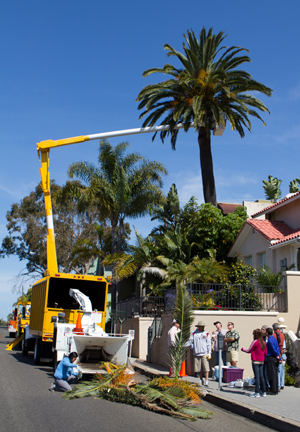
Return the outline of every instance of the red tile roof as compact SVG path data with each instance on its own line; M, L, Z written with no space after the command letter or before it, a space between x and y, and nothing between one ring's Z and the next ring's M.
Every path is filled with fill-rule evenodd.
M300 191L291 196L283 198L282 200L278 201L275 203L267 207L252 215L250 216L254 217L267 211L273 208L278 206L287 201L292 199L293 198L298 195L300 195Z
M300 237L300 229L293 229L283 222L279 221L274 221L255 219L247 219L246 223L252 227L270 242L272 241L272 246L296 238Z

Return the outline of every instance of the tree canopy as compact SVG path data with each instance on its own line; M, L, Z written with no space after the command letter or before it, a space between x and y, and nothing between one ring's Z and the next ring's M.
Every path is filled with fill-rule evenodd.
M8 234L2 241L0 252L2 258L12 255L18 256L20 261L26 260L26 268L22 273L23 276L43 276L44 272L47 267L46 246L47 227L45 221L44 197L40 183L34 191L22 199L20 203L16 203L12 205L6 216L8 221L7 226ZM98 220L98 213L96 209L92 207L82 212L78 211L77 204L71 199L60 202L53 199L53 206L54 228L56 236L56 247L59 271L66 272L74 271L77 272L83 272L84 265L83 261L75 263L72 257L72 252L75 245L79 241L87 238L95 242L97 241L97 233L94 225ZM61 191L61 187L52 180L51 184L52 196ZM79 187L81 183L77 182L70 182L69 187Z
M211 149L211 131L218 125L225 125L227 119L232 129L236 130L242 138L245 134L245 129L251 131L252 126L250 120L251 115L265 123L257 111L269 112L266 106L257 98L252 95L254 91L271 97L272 90L261 83L253 79L250 73L240 69L241 64L252 62L247 54L248 50L237 46L227 47L221 45L226 37L223 31L213 35L212 27L208 32L203 27L198 40L192 29L184 37L183 49L184 54L176 50L168 44L164 45L168 57L175 57L179 62L181 67L176 67L171 64L167 64L162 68L154 68L146 70L142 75L146 77L154 73L162 73L170 77L165 81L148 85L141 90L137 98L139 102L138 109L143 110L139 118L146 117L143 123L143 127L155 125L158 120L161 125L169 125L169 130L159 132L162 141L170 134L172 147L175 150L179 130L174 127L179 124L183 124L186 132L193 126L198 135L203 188L205 202L217 205Z

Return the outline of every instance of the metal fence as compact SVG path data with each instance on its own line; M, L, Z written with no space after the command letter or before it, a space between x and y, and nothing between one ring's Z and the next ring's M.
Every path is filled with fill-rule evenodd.
M146 316L150 317L161 316L164 312L164 297L148 296L143 297L130 299L122 301L117 303L116 307L116 311L119 316L123 318L138 316Z
M215 310L264 311L278 311L282 312L286 311L286 301L285 288L280 288L272 286L258 286L254 284L247 285L195 284L189 284L187 287L192 299L194 310ZM176 289L166 290L164 298L165 307L165 311L173 311L176 297Z
M232 311L236 310L241 311L273 311L286 312L286 289L272 286L258 286L254 284L247 285L213 284L188 284L187 288L192 300L194 310L223 310ZM164 297L147 296L125 300L117 303L116 308L117 315L122 318L126 318L136 316L160 317L165 312L174 310L176 295L176 289L170 289L165 291Z

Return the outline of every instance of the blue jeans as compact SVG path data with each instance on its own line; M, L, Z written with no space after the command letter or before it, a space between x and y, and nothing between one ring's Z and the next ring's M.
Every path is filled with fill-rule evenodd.
M215 359L215 366L219 366L219 351L214 351ZM222 357L223 365L226 366L226 351L222 351Z
M279 363L278 370L278 389L282 389L280 388L284 387L285 381L285 369L284 364L285 366L285 361L281 361L283 362Z
M267 392L266 391L266 386L263 372L264 366L264 364L257 364L252 362L252 366L254 374L255 380L255 393L259 393L259 389L263 393Z

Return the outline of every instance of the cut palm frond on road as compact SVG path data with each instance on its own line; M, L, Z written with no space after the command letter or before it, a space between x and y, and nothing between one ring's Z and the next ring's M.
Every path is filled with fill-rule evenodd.
M178 380L166 377L162 378L157 377L147 384L139 384L134 380L135 374L128 374L128 370L126 366L120 366L116 368L107 367L111 372L105 375L97 376L91 381L78 384L72 391L64 393L64 399L72 399L90 396L101 399L138 406L148 410L182 419L195 421L198 418L209 418L213 413L200 408L201 394L196 385L186 381Z

